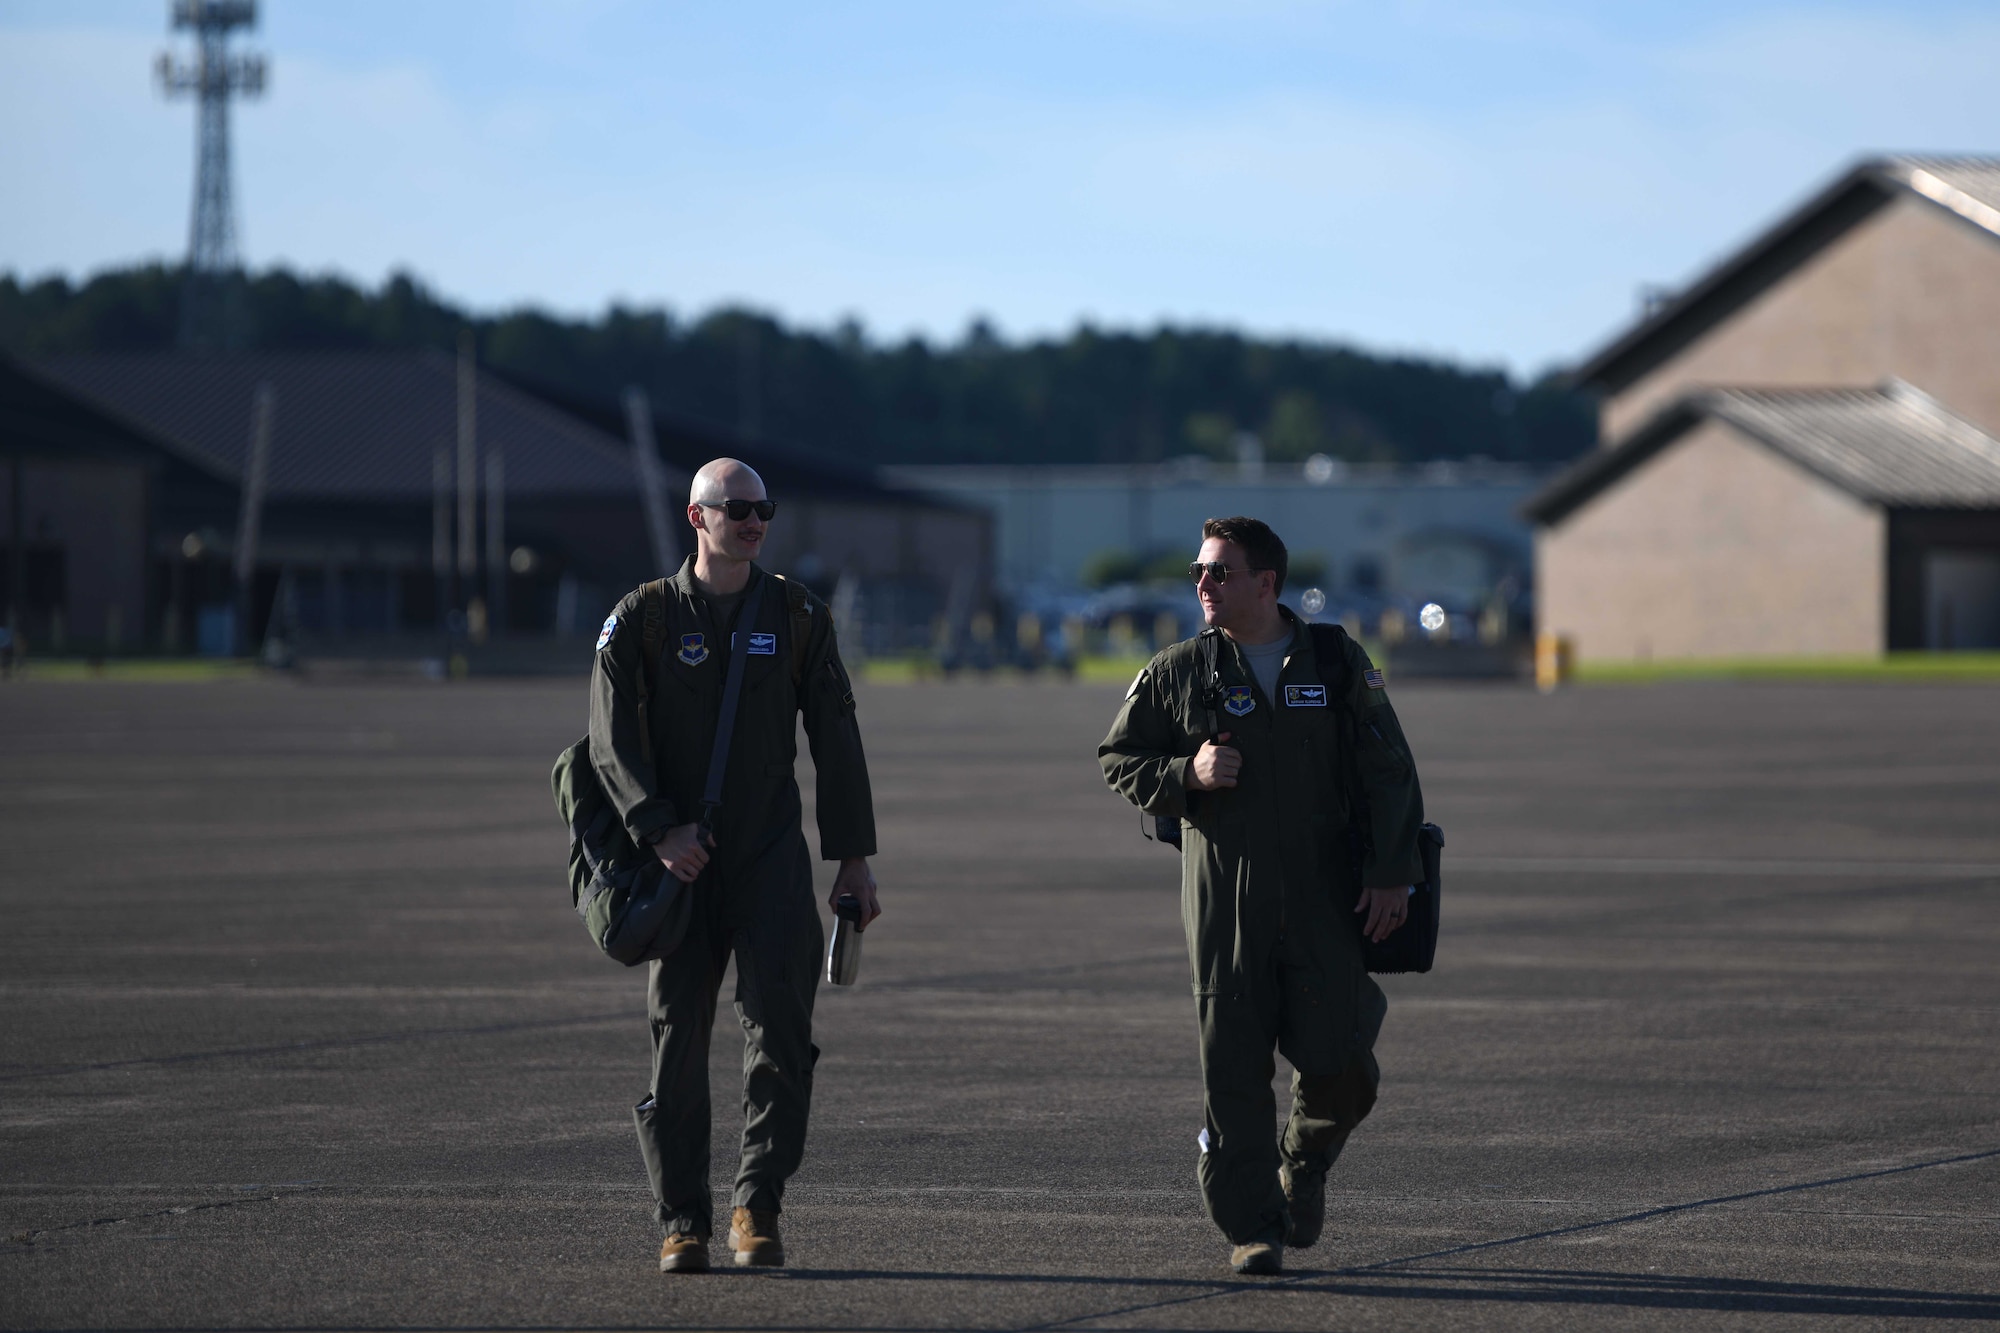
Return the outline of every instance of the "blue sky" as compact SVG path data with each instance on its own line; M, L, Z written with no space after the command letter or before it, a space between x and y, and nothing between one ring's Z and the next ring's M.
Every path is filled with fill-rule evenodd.
M693 312L740 300L810 325L856 315L874 335L955 337L978 315L1014 336L1171 320L1321 337L1536 371L1581 356L1632 316L1641 284L1684 282L1861 153L1881 149L2000 152L2000 6L1963 4L1557 3L1072 0L693 4L672 0L267 0L251 45L272 58L270 93L236 115L238 218L246 259L377 281L397 267L482 310L528 302L579 315L616 300ZM0 270L73 273L184 251L193 153L192 109L153 90L150 59L169 43L166 0L0 0L0 176L19 192L0 213Z

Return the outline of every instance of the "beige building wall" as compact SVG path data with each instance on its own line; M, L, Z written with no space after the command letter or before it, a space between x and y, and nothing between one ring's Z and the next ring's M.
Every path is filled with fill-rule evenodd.
M1911 383L1992 434L2000 435L2000 239L1920 198L1904 195L1882 208L1704 336L1602 404L1600 440L1609 447L1686 389L1699 386L1784 387L1874 386L1893 376Z
M1764 656L1876 654L1886 647L1886 515L1723 425L1712 421L1696 428L1537 538L1537 614L1540 630L1569 636L1583 663Z

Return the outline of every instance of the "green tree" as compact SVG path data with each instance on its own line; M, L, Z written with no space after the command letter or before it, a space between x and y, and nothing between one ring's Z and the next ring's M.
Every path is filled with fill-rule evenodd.
M1098 588L1138 581L1145 576L1145 564L1139 556L1129 551L1118 549L1106 549L1094 553L1085 561L1080 573L1080 578L1085 587Z
M1279 396L1273 407L1264 432L1267 457L1279 461L1301 461L1315 453L1324 452L1327 446L1327 430L1317 399L1308 392L1293 390Z
M851 318L828 331L791 328L764 312L727 307L688 321L665 309L613 306L595 318L574 320L529 307L482 314L454 305L405 272L371 291L339 278L274 269L248 277L242 292L253 348L295 350L432 346L449 352L470 329L482 360L525 383L608 404L629 384L647 387L658 412L729 432L748 427L767 438L820 447L866 462L1127 462L1160 460L1187 451L1228 459L1239 427L1260 425L1271 458L1297 460L1322 451L1355 461L1420 461L1474 456L1548 464L1576 456L1595 442L1594 406L1554 375L1519 385L1497 370L1364 352L1341 344L1259 339L1223 329L1164 326L1145 331L1115 331L1084 324L1064 336L1008 343L987 320L974 320L957 342L876 342ZM171 348L178 326L181 271L155 265L102 272L81 283L0 275L0 346L17 354Z

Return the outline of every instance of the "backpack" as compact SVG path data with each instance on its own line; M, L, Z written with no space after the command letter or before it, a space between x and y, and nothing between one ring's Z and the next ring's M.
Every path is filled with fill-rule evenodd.
M651 850L637 846L605 796L590 756L588 733L558 755L551 776L555 804L569 834L568 874L573 906L591 939L606 955L628 966L672 954L683 938L692 910L692 889L669 874ZM642 748L651 759L650 697L664 648L666 579L658 579L641 587L641 667L637 705ZM795 687L801 683L812 611L804 585L777 576L785 591L792 631L791 666Z

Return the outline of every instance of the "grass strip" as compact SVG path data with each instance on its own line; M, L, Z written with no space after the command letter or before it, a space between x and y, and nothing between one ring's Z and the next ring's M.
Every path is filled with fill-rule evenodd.
M258 678L262 669L249 659L165 658L115 658L100 660L37 657L16 665L12 675L17 680L67 682L115 681L177 683L200 683Z
M1575 680L1588 685L1642 684L1696 680L1746 680L1910 683L1915 682L2000 682L2000 652L1897 652L1879 656L1770 657L1654 661L1641 663L1578 663Z

